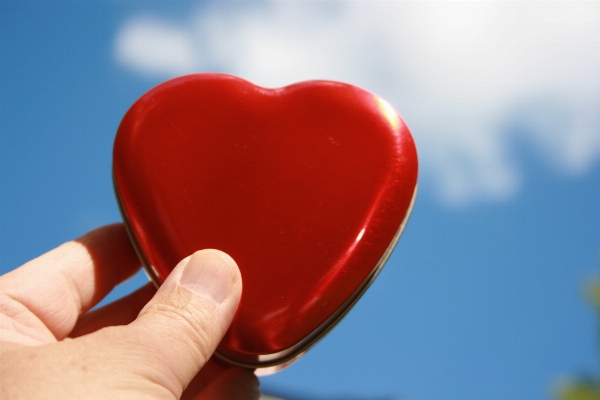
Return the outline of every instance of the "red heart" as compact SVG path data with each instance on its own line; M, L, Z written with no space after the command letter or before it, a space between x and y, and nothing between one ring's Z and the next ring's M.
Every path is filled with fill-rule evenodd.
M179 261L199 249L214 248L225 251L238 262L244 285L241 303L229 330L216 354L232 363L253 368L284 364L296 358L340 320L375 277L392 250L410 213L417 182L417 153L409 130L390 105L370 92L346 84L324 81L305 82L278 89L265 89L235 77L218 74L200 74L181 77L159 85L141 97L126 114L118 130L114 148L114 183L122 212L136 246L151 276L160 284Z

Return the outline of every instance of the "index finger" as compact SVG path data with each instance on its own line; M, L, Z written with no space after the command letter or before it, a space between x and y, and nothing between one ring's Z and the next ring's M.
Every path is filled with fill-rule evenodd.
M118 284L135 274L141 265L134 250L131 245L123 224L113 224L96 229L75 240L66 243L8 273L0 278L0 293L4 295L4 301L13 302L7 307L1 307L5 310L13 310L9 317L17 318L20 325L40 330L44 328L39 323L40 321L57 340L65 338L73 328L79 316L94 306Z

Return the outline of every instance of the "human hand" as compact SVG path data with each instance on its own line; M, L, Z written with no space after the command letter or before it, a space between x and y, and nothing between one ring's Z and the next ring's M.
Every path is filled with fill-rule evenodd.
M181 261L158 290L149 284L128 296L102 308L87 312L112 290L114 286L135 274L140 265L122 224L116 224L97 229L74 241L66 243L0 278L0 399L50 398L55 399L137 398L162 399L259 399L258 381L252 372L238 368L225 368L209 359L231 323L240 299L242 287L241 276L235 263L227 254L214 250L202 250Z

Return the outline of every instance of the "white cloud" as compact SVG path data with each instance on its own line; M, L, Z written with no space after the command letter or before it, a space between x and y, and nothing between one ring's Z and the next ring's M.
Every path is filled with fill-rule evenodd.
M217 70L235 74L263 86L276 87L307 79L330 79L349 82L366 88L389 100L407 121L416 139L420 155L423 183L432 188L447 202L461 204L479 200L493 200L507 198L516 193L521 185L521 162L513 151L514 142L524 140L534 146L551 167L566 174L581 174L593 167L600 157L600 5L596 2L350 2L274 2L211 2L183 22L135 17L123 26L116 39L117 58L122 64L143 74L167 77L195 71Z
M186 32L161 20L145 17L139 17L130 21L122 27L116 39L116 57L124 65L147 75L179 75L195 69L197 65L193 38Z

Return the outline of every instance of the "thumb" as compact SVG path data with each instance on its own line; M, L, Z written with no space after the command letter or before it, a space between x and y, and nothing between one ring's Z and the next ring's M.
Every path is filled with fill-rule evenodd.
M130 334L134 335L130 343L135 343L150 360L155 362L150 379L176 394L182 391L212 355L232 321L241 297L242 284L240 272L234 260L226 254L217 250L202 250L181 261L171 273L152 299L143 309L136 320L127 327Z

